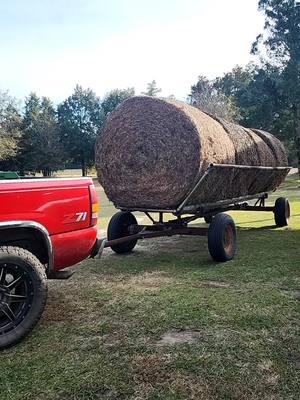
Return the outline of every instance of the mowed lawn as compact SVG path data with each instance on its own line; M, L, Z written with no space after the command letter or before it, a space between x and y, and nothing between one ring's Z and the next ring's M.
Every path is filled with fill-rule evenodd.
M129 399L134 400L177 399L299 399L300 381L300 183L296 175L290 175L280 191L270 197L271 201L280 196L288 196L291 200L293 216L289 228L274 229L273 213L236 212L232 214L238 226L238 252L235 259L229 263L218 264L210 260L205 237L179 237L155 239L140 242L132 254L120 256L106 248L101 260L88 260L75 267L76 273L69 281L49 281L49 300L43 318L30 337L19 345L0 354L0 399L28 400L69 399L79 400L96 399ZM104 230L114 210L99 187L100 197L100 228Z

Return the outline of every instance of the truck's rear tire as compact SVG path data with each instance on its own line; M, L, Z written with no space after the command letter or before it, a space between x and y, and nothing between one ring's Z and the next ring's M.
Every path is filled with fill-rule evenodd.
M213 218L208 230L208 245L209 251L212 257L216 261L221 262L225 262L230 260L234 257L236 250L236 227L233 219L228 215L223 213L219 213Z
M137 221L135 217L132 213L120 211L115 214L111 219L108 226L107 235L108 240L114 240L120 238L131 235L128 229L130 225L136 225ZM128 253L132 251L136 244L138 240L134 240L119 244L110 247L115 252L120 254L124 253Z
M36 257L31 253L24 249L16 247L5 246L0 248L0 350L14 345L27 336L38 322L43 312L46 303L47 295L47 280L44 267Z
M288 199L283 197L279 197L281 198L277 198L275 203L274 210L274 217L276 225L276 226L281 227L287 226L289 222L290 214L290 205Z

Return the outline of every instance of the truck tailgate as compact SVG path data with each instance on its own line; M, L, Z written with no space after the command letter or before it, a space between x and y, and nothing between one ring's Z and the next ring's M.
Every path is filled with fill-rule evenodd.
M0 200L1 204L0 213L0 221L10 220L8 221L28 220L35 221L46 227L50 235L82 229L89 227L91 216L91 207L89 186L93 184L92 179L88 178L68 179L61 178L53 179L35 179L11 181L0 181Z

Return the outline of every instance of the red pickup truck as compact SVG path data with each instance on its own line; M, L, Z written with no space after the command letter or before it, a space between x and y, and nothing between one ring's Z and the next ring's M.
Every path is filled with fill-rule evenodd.
M31 331L40 318L45 306L47 295L47 278L65 279L72 274L61 270L97 254L100 246L97 236L98 198L91 178L66 179L62 178L42 179L0 180L0 332L0 349L8 347L20 341Z

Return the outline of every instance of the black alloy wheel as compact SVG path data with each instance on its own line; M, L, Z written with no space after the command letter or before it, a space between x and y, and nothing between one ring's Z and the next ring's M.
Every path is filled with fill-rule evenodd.
M47 291L46 276L44 267L36 257L28 251L21 248L7 246L9 247L0 247L0 350L7 347L14 345L28 335L40 318L45 306L47 297Z

